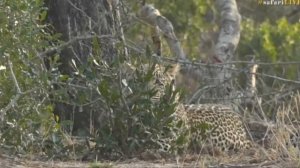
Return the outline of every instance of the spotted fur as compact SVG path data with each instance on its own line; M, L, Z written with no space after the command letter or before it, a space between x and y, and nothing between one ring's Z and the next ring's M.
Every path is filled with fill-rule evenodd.
M185 135L187 140L185 146L193 150L198 149L204 146L212 146L210 147L223 151L235 150L234 151L246 149L250 147L252 143L248 138L247 133L244 127L242 120L238 114L234 112L232 108L228 106L219 104L190 104L186 105L182 104L179 104L175 113L176 117L174 118L179 121L183 121L185 124L185 129L188 131ZM162 151L168 151L174 146L177 138L180 137L180 134L185 132L185 131L174 129L174 133L166 139L163 138L158 141ZM171 70L172 74L165 73L164 67L160 67L156 69L156 81L159 80L161 84L157 86L164 86L174 80L177 72L176 70ZM165 88L161 87L160 91L159 96L164 94L164 89ZM174 67L178 69L178 65Z

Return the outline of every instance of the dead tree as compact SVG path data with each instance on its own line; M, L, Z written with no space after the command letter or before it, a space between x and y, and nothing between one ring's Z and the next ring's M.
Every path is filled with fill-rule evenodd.
M218 39L213 51L214 51L213 55L210 58L212 63L216 65L220 64L220 66L216 68L213 65L213 85L217 87L214 90L215 96L212 96L218 98L222 97L224 99L220 101L227 104L230 100L226 98L230 98L236 94L233 86L230 81L232 81L233 73L232 69L232 65L227 63L232 61L234 57L234 53L236 49L239 42L240 36L240 27L241 17L238 11L237 5L235 0L217 0L216 5L221 17L221 21L219 34Z
M233 59L234 53L239 41L240 35L240 24L241 18L239 13L237 7L235 0L217 0L216 4L220 12L221 17L221 21L220 30L217 42L213 50L213 54L211 55L209 63L210 63L212 68L208 70L205 70L206 67L201 67L191 66L185 55L181 46L174 32L172 24L168 19L161 15L159 11L151 5L146 4L141 8L140 13L140 17L146 22L151 25L153 41L155 45L155 50L158 56L161 52L159 35L160 31L167 42L171 52L174 57L181 63L182 73L186 74L182 76L188 76L188 77L201 80L206 79L214 79L208 81L210 86L214 86L211 92L205 93L203 97L216 98L223 98L220 100L215 100L213 102L228 103L227 98L229 98L235 94L232 84L230 83L232 76L232 66L225 63L231 62Z
M160 34L161 32L167 42L169 47L172 54L176 59L180 59L182 60L186 59L186 57L184 53L180 43L175 34L173 26L171 22L165 17L160 14L159 10L157 10L154 6L149 4L145 4L141 9L139 13L140 17L146 22L151 25L152 36L155 47L156 54L160 55L161 50L160 45Z

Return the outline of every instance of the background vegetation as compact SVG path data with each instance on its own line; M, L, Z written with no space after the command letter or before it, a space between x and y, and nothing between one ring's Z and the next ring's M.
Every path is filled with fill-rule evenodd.
M146 63L155 64L148 58L151 54L151 43L150 30L148 26L130 18L139 8L138 4L133 0L122 1L122 18L124 22L124 29L125 39L131 44L146 52L130 52L131 61L125 59L122 45L116 46L120 58L108 67L99 57L100 49L94 42L94 55L88 59L88 67L77 67L77 72L75 76L69 76L61 73L58 69L60 65L58 55L54 56L47 69L44 60L44 56L40 53L54 46L53 41L57 44L64 43L59 40L61 34L51 34L47 31L50 26L43 23L47 16L47 10L44 6L42 0L0 0L0 7L0 109L0 145L3 149L12 153L31 153L45 155L51 157L72 156L79 154L68 144L72 130L72 121L67 120L60 122L55 122L61 119L53 116L54 102L76 105L76 108L87 107L91 112L98 113L102 111L109 111L112 116L104 116L101 121L106 122L93 127L95 135L88 135L96 144L97 149L104 155L115 153L117 157L140 152L140 148L146 148L159 139L163 128L173 128L172 116L176 103L172 92L168 92L171 86L165 86L166 93L159 102L155 103L151 101L160 88L154 87L146 87L154 77L155 69L145 71L142 65ZM242 91L246 88L245 77L249 70L245 68L250 64L247 56L252 55L259 64L257 90L257 98L261 100L260 106L262 111L267 115L268 119L275 120L278 108L292 101L293 105L292 111L297 111L299 99L295 99L298 93L300 81L300 24L299 20L300 12L298 8L293 6L281 7L275 7L257 6L256 1L245 1L239 0L238 4L242 19L242 29L240 42L235 55L237 74L234 80ZM211 53L217 37L219 18L218 13L210 0L204 1L195 0L183 1L176 0L162 1L152 1L151 2L173 23L175 31L182 43L184 49L190 59L204 62ZM128 87L123 86L120 74L126 76L126 72L120 70L124 62L132 64L134 75L126 80ZM163 55L168 56L170 51L164 49ZM132 89L126 96L124 94L128 88ZM70 93L77 96L70 99ZM191 98L187 94L186 99ZM76 86L72 85L76 81Z

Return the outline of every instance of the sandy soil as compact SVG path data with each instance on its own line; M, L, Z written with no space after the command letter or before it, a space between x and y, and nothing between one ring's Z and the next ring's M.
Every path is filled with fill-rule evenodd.
M295 168L300 167L300 164L295 161L266 161L259 163L226 163L226 161L223 163L219 162L217 157L215 161L220 163L212 163L210 159L208 164L208 160L204 161L206 159L199 161L166 161L162 160L152 161L143 161L135 159L119 162L104 162L100 163L92 162L84 162L70 161L66 162L56 161L34 161L26 159L21 159L17 157L12 157L8 156L0 155L0 168L93 168L91 167L98 168L190 168L197 167L220 168L258 168L256 167L265 168Z

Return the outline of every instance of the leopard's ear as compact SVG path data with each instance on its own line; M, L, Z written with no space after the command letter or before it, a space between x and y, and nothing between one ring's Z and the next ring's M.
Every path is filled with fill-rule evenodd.
M180 64L175 64L173 68L173 74L175 74L179 73L180 69Z
M178 64L173 64L169 66L166 68L167 73L171 76L174 77L174 80L175 78L179 72L180 70L180 65Z

